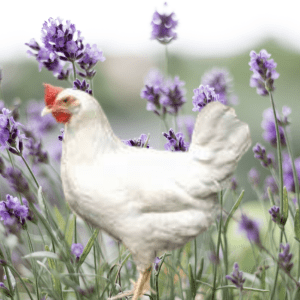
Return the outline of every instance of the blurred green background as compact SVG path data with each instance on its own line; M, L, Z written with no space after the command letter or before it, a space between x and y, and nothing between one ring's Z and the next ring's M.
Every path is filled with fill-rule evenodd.
M276 155L275 149L265 143L262 138L261 124L263 111L270 106L269 97L263 97L256 94L256 90L248 85L252 71L249 71L249 54L251 50L259 51L264 48L270 53L277 64L277 70L281 76L275 82L276 89L274 93L274 97L277 108L281 113L282 106L286 105L292 108L290 134L294 155L300 157L299 138L299 129L300 121L297 115L300 90L300 56L298 52L285 48L275 40L269 39L258 45L254 45L245 52L229 57L211 58L207 57L175 56L170 53L169 62L169 72L172 77L178 75L185 83L187 103L183 107L181 114L192 114L196 117L197 113L192 111L192 102L193 90L199 86L202 75L214 67L226 67L233 78L233 92L238 96L239 102L235 109L239 118L250 125L252 140L252 148L258 141L266 146L267 150L273 151ZM150 146L156 149L160 147L161 132L163 128L158 117L152 112L146 111L146 100L140 98L140 92L144 84L144 79L150 69L154 67L164 70L164 50L162 46L161 56L151 58L137 55L125 56L112 56L106 55L106 61L97 65L97 74L94 79L94 96L100 103L106 113L117 136L123 139L138 137L143 133L150 134ZM43 83L46 82L57 86L70 87L69 82L56 80L52 73L44 69L39 73L38 64L32 57L25 60L0 62L3 78L1 84L2 97L7 107L11 107L16 99L20 98L22 102L21 113L28 100L34 99L43 101ZM268 171L261 167L259 162L254 159L251 148L242 159L236 172L236 176L240 189L246 189L244 201L255 199L255 195L252 191L247 180L247 174L252 167L256 167L264 178Z

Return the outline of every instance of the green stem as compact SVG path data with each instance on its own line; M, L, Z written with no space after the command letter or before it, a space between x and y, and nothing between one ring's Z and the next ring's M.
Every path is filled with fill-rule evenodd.
M25 164L31 175L34 180L37 187L38 188L39 188L39 184L36 179L36 178L31 170L31 168L30 168L22 154L20 154L20 156Z
M33 300L32 296L31 296L30 292L27 287L23 280L19 274L14 268L14 267L9 265L9 267L12 272L13 273L18 277L25 289L29 296L31 300Z
M0 100L4 100L4 98L2 98L1 85L1 81L0 84ZM0 71L1 73L1 69Z
M278 163L279 169L279 178L280 186L279 184L280 193L279 191L280 199L280 210L282 213L283 209L283 176L282 163L281 146L281 142L279 129L277 117L274 100L273 99L272 92L270 91L269 93L273 111L275 123L276 130L277 148Z
M78 244L77 243L77 219L75 213L74 215L74 243Z
M283 210L283 174L282 165L281 146L281 142L277 117L274 100L273 99L272 93L273 92L269 91L270 99L273 111L275 123L276 130L277 148L278 163L279 169L279 179L280 185L279 185L280 205L280 211L282 214ZM277 264L274 284L271 296L270 300L271 298L272 300L275 294L278 276L279 266L279 264ZM280 250L280 244L282 243L283 235L283 230L282 230L280 235L280 239L279 248Z
M9 288L11 295L12 295L14 294L13 289L13 288L9 274L8 269L8 267L6 266L4 266L6 276Z
M168 52L168 48L166 44L165 47L165 73L167 78L169 74L168 71L168 61L169 57Z
M227 228L226 231L223 232L224 246L224 261L225 273L227 276L228 272L228 251L227 234ZM225 296L227 297L225 297L227 300L228 296L228 292L229 291L225 290ZM225 283L227 286L228 282L226 278L225 276Z
M162 119L163 122L165 126L167 132L168 134L169 129L168 125L165 119L165 115Z
M94 94L93 91L93 79L90 79L90 89L91 89L93 94Z
M37 299L40 299L39 295L38 278L36 270L36 264L35 266L36 262L32 259L31 258L31 262L33 269L33 271L36 283L36 287ZM29 248L31 253L33 253L34 252L32 244L28 230L26 230L27 234Z
M96 246L94 243L93 247L94 257L95 274L96 276L95 275L95 280L96 294L98 298L99 295L99 291L98 280L97 276L98 278L97 274L98 276L97 263L97 258L99 259L98 255L96 251Z
M216 252L216 256L218 260L219 257L219 251L221 240L221 235L222 219L223 201L223 191L221 191L220 194L220 203L221 211L219 223L218 234L217 247ZM215 299L216 285L217 269L217 265L215 265L214 270L214 275L212 291L212 295L211 299L213 300Z
M270 298L272 300L274 296L275 295L277 282L279 270L279 264L277 264L276 269L274 283L272 292ZM282 243L283 235L283 230L281 230L280 239L280 244Z
M194 241L194 245L195 259L194 274L196 275L194 275L196 279L197 273L197 238L195 238Z
M73 60L72 63L73 69L74 81L77 79L76 74L75 62Z

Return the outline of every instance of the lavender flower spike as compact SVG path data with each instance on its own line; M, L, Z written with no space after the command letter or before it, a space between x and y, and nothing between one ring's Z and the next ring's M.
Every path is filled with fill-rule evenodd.
M181 132L175 133L173 129L169 129L169 134L165 133L162 134L170 141L168 143L164 145L165 149L169 151L180 151L184 152L188 150L189 144L184 141L184 136Z
M274 147L276 148L277 147L277 143L276 128L274 116L272 108L271 107L263 111L263 120L261 126L264 130L263 134L263 138L268 142ZM279 124L279 130L280 142L283 148L286 146L286 142L283 128ZM287 116L284 116L283 120L282 121L277 112L276 111L276 116L279 123L286 125L288 121L287 120Z
M147 140L147 135L145 134L141 134L140 138L136 139L126 140L122 140L123 143L129 146L140 147L144 148L150 148L149 143L147 143L146 147L145 147L145 144Z
M173 12L170 14L161 14L156 11L153 15L153 18L151 23L152 27L151 39L156 39L160 42L164 44L168 44L169 43L173 40L177 38L177 33L175 32L174 31L178 24L178 21L175 20L175 15Z
M245 232L247 236L247 238L257 244L258 246L261 245L259 234L259 232L258 223L252 220L245 215L243 213L239 225L240 230Z
M213 68L213 69L205 73L202 77L201 82L204 86L208 85L212 88L214 88L214 92L219 95L219 101L225 105L226 105L230 102L232 105L232 94L230 98L229 95L231 91L232 85L231 83L232 81L228 71L225 69Z
M193 90L194 94L193 98L192 96L194 108L191 110L195 111L199 111L199 112L205 107L207 103L220 100L219 99L219 95L216 94L214 90L214 89L207 85L206 86L202 85L200 85L199 88Z
M243 289L243 285L246 279L244 278L243 277L243 272L239 271L239 267L238 263L234 263L233 271L231 275L225 275L226 279L230 280L236 287L242 291Z
M154 268L157 273L159 268L159 264L161 261L162 260L158 257L156 257L154 261Z
M280 224L278 225L283 225L283 217L281 213L280 212L280 208L277 206L273 206L268 212L270 213L272 217L272 221L275 223Z
M285 247L282 243L280 246L280 248L284 251L280 253L279 254L279 262L282 268L286 270L289 274L293 266L293 263L291 263L291 260L293 256L293 254L289 253L290 249L290 245L287 243Z
M77 259L77 261L83 252L84 247L83 246L82 244L78 243L77 244L73 243L71 247L71 253L76 256Z
M145 108L149 111L152 111L158 115L159 116L164 116L166 112L166 109L161 105L160 100L162 96L162 92L164 85L164 78L160 71L156 69L153 69L149 71L145 80L145 86L142 90L140 95L142 99L146 99L148 101L147 104L147 108Z
M256 158L259 160L260 160L262 166L266 168L267 168L270 166L272 166L272 155L270 154L266 154L266 150L265 149L261 144L257 143L253 148L254 156Z
M250 57L251 59L249 63L251 72L253 70L253 74L250 80L250 87L257 87L257 93L264 96L269 94L269 91L274 91L274 80L278 78L279 76L275 69L277 65L273 59L269 59L271 55L267 51L263 49L258 55L255 51L250 51Z
M253 168L249 171L248 176L248 177L250 184L254 186L255 187L259 185L260 181L260 175L256 168Z

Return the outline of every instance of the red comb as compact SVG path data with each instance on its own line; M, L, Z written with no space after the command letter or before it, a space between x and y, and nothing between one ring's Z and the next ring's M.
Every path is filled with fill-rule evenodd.
M60 93L64 89L60 87L55 87L49 84L45 83L44 82L45 92L45 100L46 106L50 107L54 105L55 99L59 92Z

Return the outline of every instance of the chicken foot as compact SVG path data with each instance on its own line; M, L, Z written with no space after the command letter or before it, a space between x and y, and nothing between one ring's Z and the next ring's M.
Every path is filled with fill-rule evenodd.
M150 284L150 279L152 266L148 267L145 271L141 272L140 273L138 280L135 284L134 282L134 286L133 290L127 291L123 292L125 293L120 294L108 299L109 300L114 300L122 298L126 296L128 296L133 295L133 296L132 300L138 300L138 298L151 289Z

